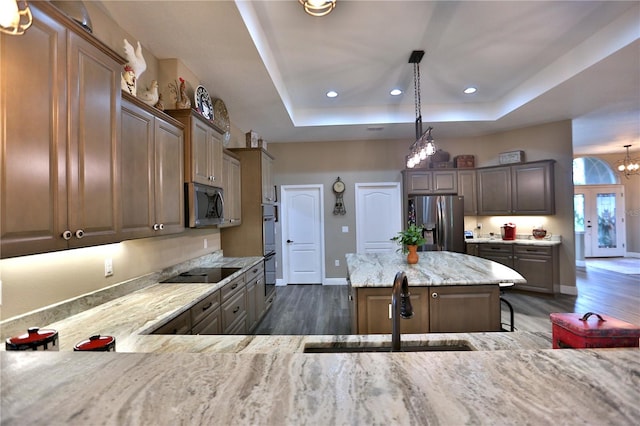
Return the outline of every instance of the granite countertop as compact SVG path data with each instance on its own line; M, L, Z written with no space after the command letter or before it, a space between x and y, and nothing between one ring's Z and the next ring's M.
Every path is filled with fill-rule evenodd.
M495 284L510 282L517 284L523 284L527 281L518 273L507 266L485 259L460 253L444 251L419 252L419 263L412 265L407 264L405 255L399 253L387 254L380 253L364 254L358 254L350 253L346 255L349 277L352 287L391 287L397 272L404 271L410 286L439 286Z
M472 424L503 425L591 424L634 425L640 417L637 392L640 387L640 351L635 349L585 350L550 350L455 352L325 354L276 353L268 354L122 353L25 352L3 352L0 356L2 364L2 424L83 425L114 425L235 424L250 425L337 424Z

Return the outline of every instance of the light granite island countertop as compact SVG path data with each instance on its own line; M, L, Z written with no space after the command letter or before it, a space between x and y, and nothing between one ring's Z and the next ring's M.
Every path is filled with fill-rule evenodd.
M405 272L409 286L444 286L498 284L508 282L516 284L520 283L525 284L526 280L519 273L504 265L485 259L460 253L444 251L419 252L419 260L417 264L407 265L406 255L398 253L377 253L363 254L347 253L346 257L349 279L352 287L392 287L396 272Z

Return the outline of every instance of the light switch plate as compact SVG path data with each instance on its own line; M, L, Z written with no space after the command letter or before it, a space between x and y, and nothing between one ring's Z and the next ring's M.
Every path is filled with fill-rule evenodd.
M105 277L108 277L113 275L113 263L111 258L107 258L104 262L104 273Z

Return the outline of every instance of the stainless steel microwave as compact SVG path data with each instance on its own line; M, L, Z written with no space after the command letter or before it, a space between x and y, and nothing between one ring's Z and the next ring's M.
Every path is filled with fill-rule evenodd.
M186 216L188 227L193 228L207 227L222 224L224 221L224 196L222 188L215 187L194 183L185 183Z

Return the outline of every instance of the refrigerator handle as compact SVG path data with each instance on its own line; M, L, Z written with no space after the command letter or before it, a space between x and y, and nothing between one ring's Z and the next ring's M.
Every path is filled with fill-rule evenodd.
M443 214L442 197L438 196L436 199L436 215L437 219L434 240L434 242L438 251L442 250L443 224Z

